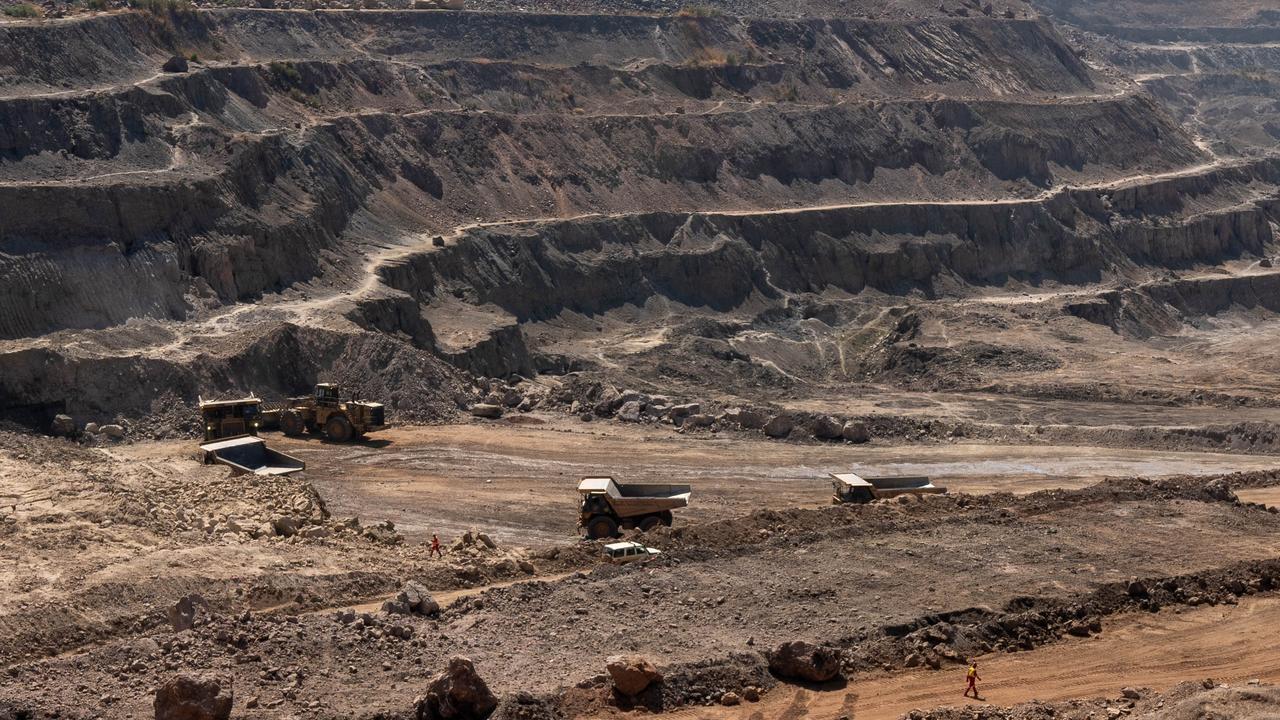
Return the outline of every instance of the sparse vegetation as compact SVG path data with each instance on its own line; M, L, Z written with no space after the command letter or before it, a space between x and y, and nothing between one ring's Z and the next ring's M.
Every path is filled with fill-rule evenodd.
M86 0L85 5L87 9L95 11L106 11L109 7L107 0Z
M42 15L41 11L36 7L28 3L19 3L21 4L3 6L0 10L5 16L15 18L36 18Z
M292 62L273 61L269 65L269 70L277 83L284 87L298 87L302 82L302 78L299 72Z

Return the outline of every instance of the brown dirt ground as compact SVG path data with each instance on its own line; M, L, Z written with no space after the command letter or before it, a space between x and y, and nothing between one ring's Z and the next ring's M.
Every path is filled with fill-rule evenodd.
M910 711L948 705L1009 705L1037 700L1049 702L1097 696L1117 697L1123 687L1145 687L1161 692L1182 681L1205 678L1237 685L1256 678L1266 683L1280 683L1280 655L1273 641L1273 630L1280 617L1280 600L1269 598L1242 601L1238 606L1212 607L1123 616L1104 623L1104 633L1089 639L1073 639L1028 652L978 657L985 703L960 698L964 682L964 668L952 668L942 672L919 672L853 677L845 689L829 691L795 688L770 693L763 702L731 708L698 708L669 714L673 720L746 720L766 718L833 718L843 715L864 720L891 720Z

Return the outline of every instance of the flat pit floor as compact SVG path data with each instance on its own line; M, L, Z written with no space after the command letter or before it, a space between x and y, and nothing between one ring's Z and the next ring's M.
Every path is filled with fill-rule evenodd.
M471 527L481 527L503 541L523 545L563 541L576 533L576 484L582 476L609 472L622 481L690 483L694 489L690 507L677 512L679 522L695 523L747 514L762 508L815 507L830 503L829 472L852 471L889 475L926 475L955 492L982 493L1001 491L1021 494L1045 489L1085 487L1106 477L1204 475L1276 468L1275 457L1157 450L947 443L908 446L873 443L865 445L770 442L752 434L680 434L669 426L638 427L603 421L587 423L574 419L523 416L520 424L504 421L445 426L393 428L370 436L362 445L336 445L314 437L296 439L265 432L268 444L308 462L308 476L325 497L333 514L392 519L408 537L455 537ZM142 452L179 452L179 446L143 446Z
M1108 476L1205 475L1274 468L1274 457L1072 447L932 443L855 445L775 442L744 434L681 434L666 426L638 426L543 416L508 422L393 428L353 446L266 433L268 445L306 460L306 477L256 478L197 463L194 440L84 448L62 440L9 438L24 449L0 455L0 479L6 491L35 499L36 488L21 484L43 472L48 499L16 510L0 546L0 628L7 631L0 653L11 673L0 689L21 701L46 702L53 688L77 687L57 700L68 709L114 696L107 718L145 714L156 680L181 668L233 676L238 696L260 698L267 718L295 717L299 702L320 703L327 718L402 712L451 656L467 655L497 693L561 693L602 673L608 655L633 651L671 663L693 663L802 638L823 641L962 608L1000 609L1017 597L1070 598L1085 596L1103 583L1187 574L1273 557L1280 516L1254 507L1147 490L1127 497L1105 490L1021 497L1032 490L1089 486ZM625 479L693 483L693 505L677 514L677 529L651 535L667 557L646 566L605 567L592 547L577 542L575 487L580 476L604 471ZM888 718L904 703L928 705L947 692L950 675L941 671L913 689L906 674L858 680L842 694L798 694L792 685L767 696L759 717L836 717L849 700L884 695L857 715ZM301 539L218 531L232 512L257 524L306 503L306 483L313 484L335 518L358 516L365 527L390 518L403 534L403 543L385 546L353 534ZM957 492L1006 494L993 498L933 498L917 502L831 507L828 471L928 474ZM356 631L331 617L338 607L372 608L411 578L453 603L440 618L396 618L414 630L412 645ZM153 619L191 592L201 593L244 638L245 649L228 648L212 627L184 635ZM443 560L427 560L424 542L435 531L447 547L470 527L491 533L501 549L532 560L535 569L498 571L504 557L449 552ZM1037 666L998 668L990 674L990 692L1012 688L1001 702L1019 700ZM180 650L139 654L141 638L163 644L184 637ZM1141 670L1112 676L1116 684L1157 685ZM306 658L300 691L282 680ZM589 696L578 714L609 712ZM1066 642L1063 652L1101 647L1091 642ZM1063 674L1045 688L1069 693Z

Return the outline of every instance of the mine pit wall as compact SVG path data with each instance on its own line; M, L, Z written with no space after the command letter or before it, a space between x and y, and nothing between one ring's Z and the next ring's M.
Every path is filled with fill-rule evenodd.
M840 290L854 295L869 287L894 295L919 290L932 297L965 292L966 286L999 285L1007 281L1085 283L1146 267L1183 268L1263 252L1275 242L1266 202L1170 222L1178 206L1205 193L1222 192L1195 176L1161 181L1156 188L1061 193L1043 202L962 205L915 204L745 215L659 213L558 222L509 231L475 230L451 245L381 269L382 281L425 305L444 298L497 306L523 323L551 319L564 310L591 315L658 297L723 314L752 299L776 302L789 295ZM1275 174L1275 165L1264 163L1223 173L1246 185ZM1159 212L1145 220L1141 210L1149 200ZM1273 285L1258 285L1257 293L1273 292ZM1124 214L1106 211L1108 201Z
M321 133L310 145L295 149L281 136L270 136L242 148L219 176L176 180L167 178L98 187L90 185L0 186L0 337L25 337L61 328L90 328L116 325L134 317L184 318L188 308L184 297L190 292L209 295L221 302L241 301L316 275L322 268L322 250L332 246L374 186L344 159L338 138Z
M338 381L355 395L383 400L396 419L439 420L451 417L467 388L465 378L433 355L378 332L338 332L282 324L258 336L228 355L209 353L190 358L132 356L73 358L52 347L0 353L0 420L16 420L44 430L55 412L68 412L80 423L113 421L119 417L136 419L159 413L172 418L174 401L186 402L194 416L195 397L212 392L256 393L269 399L304 394L318 381Z
M1102 206L1095 193L1086 211L1074 202L1082 192L1062 193L1046 201L999 204L906 204L744 215L660 213L549 223L511 232L476 230L449 247L413 256L410 261L381 269L383 281L425 303L456 293L475 304L492 303L525 322L549 319L564 310L593 315L624 304L640 304L653 295L720 312L731 310L753 293L776 298L785 293L819 293L832 288L855 294L869 287L898 295L914 289L935 293L934 282L951 277L972 285L999 284L1010 278L1081 283L1099 280L1114 261L1180 267L1192 262L1213 263L1242 254L1259 252L1273 240L1267 214L1258 206L1243 207L1170 225L1147 226L1132 218L1114 228L1090 214Z
M1174 333L1189 319L1217 315L1233 309L1261 309L1280 314L1280 273L1270 273L1225 277L1204 277L1146 284L1140 287L1106 292L1089 301L1070 303L1063 307L1066 312L1096 324L1107 326L1119 334L1141 338Z
M420 62L455 62L459 56L507 57L536 62L601 63L640 56L659 58L674 72L710 74L708 48L743 58L804 51L806 74L833 88L881 79L941 87L991 85L1066 92L1091 90L1090 74L1047 25L1034 22L979 19L897 23L431 13L320 13L231 10L177 14L163 19L131 12L49 23L0 25L0 76L19 78L9 91L44 85L126 83L99 93L0 101L0 180L0 234L0 338L28 337L63 328L105 328L135 317L183 319L191 305L249 300L325 271L324 252L341 256L349 220L376 193L404 177L441 216L495 215L503 208L473 205L474 199L507 197L533 204L629 210L664 204L673 191L696 205L776 205L781 197L812 204L894 192L892 170L927 169L943 192L957 173L1044 187L1063 169L1108 174L1142 159L1173 168L1199 157L1190 140L1141 96L1078 104L1071 110L996 102L916 101L820 108L769 108L758 112L672 119L461 115L449 111L410 118L376 114L324 122L296 140L274 132L285 91L265 68L215 68L159 79L159 93L129 87L175 51L267 58L304 56L323 59L299 64L305 86L331 86L335 95L367 93L383 78L350 38L374 36L375 51ZM104 185L23 183L24 173L40 173L40 155L69 147L79 161L126 163L122 150L148 144L169 151L169 125L191 111L213 127L181 147L190 167L110 179ZM1082 125L1103 129L1107 142L1083 142L1076 134ZM232 132L251 133L234 141L229 159L223 146ZM1158 148L1142 142L1154 133L1166 138ZM557 158L554 173L538 158Z
M234 154L213 175L143 175L104 186L0 184L0 307L12 309L0 318L0 338L26 337L63 328L107 327L134 317L184 318L189 292L223 303L250 299L321 273L325 250L339 249L350 219L375 193L407 175L420 201L461 217L464 210L494 215L503 209L482 199L521 197L531 201L629 210L647 197L664 198L678 192L693 204L723 204L738 194L743 204L776 205L785 195L811 202L842 200L852 194L875 193L883 169L925 166L941 185L953 171L996 179L1018 177L1033 185L1048 182L1057 166L1122 167L1144 151L1170 167L1196 158L1194 147L1137 97L1086 105L1086 115L1113 134L1115 143L1084 143L1070 134L1075 121L1054 110L986 103L971 105L952 101L904 103L878 109L871 105L679 118L520 117L443 113L411 117L380 115L337 119L311 129L299 141L275 132L236 141ZM728 295L715 302L730 307L754 278L726 280ZM1169 141L1154 149L1139 140L1154 127L1165 127ZM732 267L744 267L742 248L725 246L717 254ZM197 85L198 102L215 105L216 92ZM564 158L553 171L536 158ZM1034 138L1033 124L1052 141L1047 146ZM923 124L907 135L901 129L915 122ZM656 264L686 261L654 257Z
M1046 22L984 18L943 19L904 23L863 20L743 20L729 17L705 18L462 12L315 12L227 9L155 17L141 13L122 13L40 24L7 24L0 28L0 77L10 78L0 96L34 92L73 80L83 88L151 76L169 54L197 52L201 57L252 57L262 60L385 55L429 63L463 58L516 59L545 65L622 65L639 56L678 65L754 63L771 54L784 64L804 60L840 87L877 79L935 84L957 82L1006 91L1074 92L1093 88L1092 74Z

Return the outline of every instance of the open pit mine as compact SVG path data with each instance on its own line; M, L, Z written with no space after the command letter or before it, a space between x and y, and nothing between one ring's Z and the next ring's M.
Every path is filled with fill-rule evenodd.
M1280 713L1280 4L1258 0L0 0L0 720L801 720L1252 720Z

